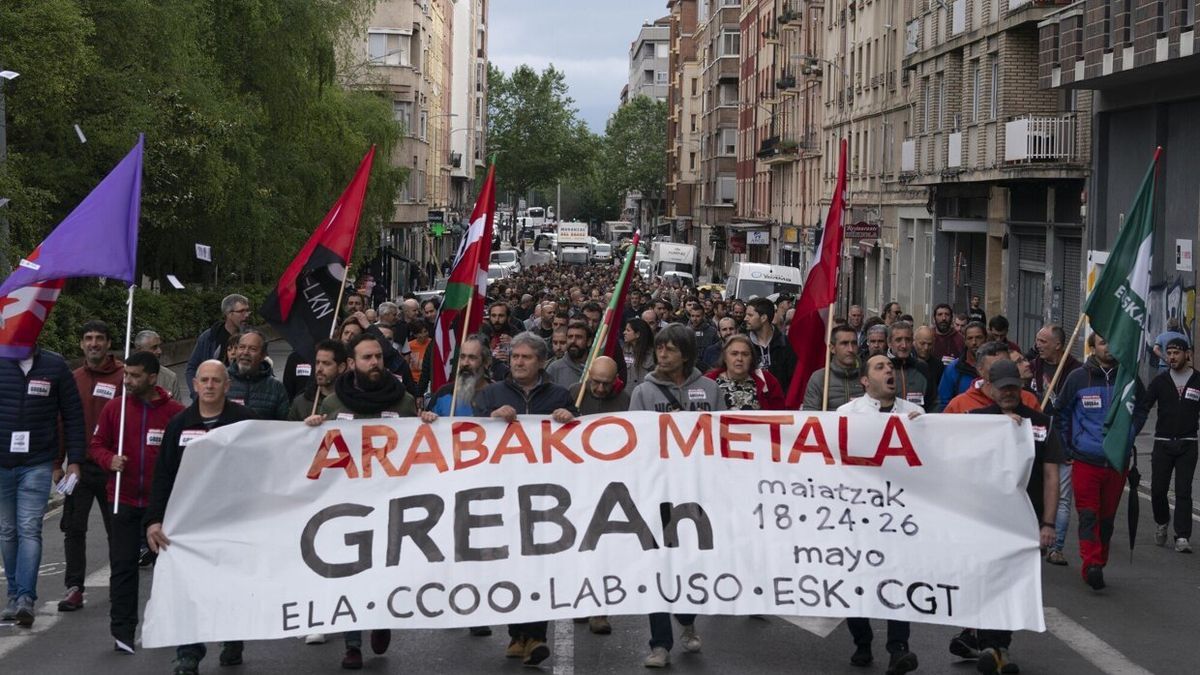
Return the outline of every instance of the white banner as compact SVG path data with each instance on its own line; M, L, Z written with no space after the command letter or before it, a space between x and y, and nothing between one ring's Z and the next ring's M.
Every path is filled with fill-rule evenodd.
M142 637L147 647L236 639L269 639L370 628L448 628L598 615L635 615L658 611L730 615L761 614L894 619L982 628L1044 630L1037 520L1024 490L1034 457L1031 429L1003 416L929 415L913 420L885 414L842 416L835 413L640 413L582 418L565 426L531 415L512 425L477 419L423 425L416 420L338 421L313 429L297 423L248 422L214 431L187 447L163 527L172 544L158 559Z

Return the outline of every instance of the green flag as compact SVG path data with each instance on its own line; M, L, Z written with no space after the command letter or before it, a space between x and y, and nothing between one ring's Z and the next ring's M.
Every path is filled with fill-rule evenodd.
M1104 451L1112 467L1122 470L1126 465L1133 438L1131 427L1139 365L1144 347L1149 295L1154 218L1154 198L1157 166L1162 149L1158 148L1102 272L1086 304L1085 311L1090 320L1092 329L1106 340L1110 352L1119 365L1113 393L1105 423Z

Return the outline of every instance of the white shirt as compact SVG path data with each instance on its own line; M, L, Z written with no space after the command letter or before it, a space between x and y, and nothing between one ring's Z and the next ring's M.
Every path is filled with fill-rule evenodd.
M837 412L841 413L864 412L879 412L881 405L880 401L867 395L863 395L837 408ZM894 401L893 413L906 414L913 412L925 413L923 408L902 398L897 397Z

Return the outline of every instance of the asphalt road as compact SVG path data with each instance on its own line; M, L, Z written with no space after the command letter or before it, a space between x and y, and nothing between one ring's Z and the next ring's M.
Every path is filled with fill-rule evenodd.
M1125 675L1196 672L1196 658L1190 649L1200 614L1200 557L1154 546L1148 498L1139 496L1143 520L1131 562L1125 520L1128 493L1119 513L1112 558L1105 574L1110 587L1097 594L1080 580L1075 536L1068 538L1069 568L1042 566L1047 633L1017 633L1011 655L1025 673L1109 673ZM59 614L55 608L63 590L63 544L56 507L46 516L43 564L39 585L39 614L32 630L0 623L0 673L82 673L135 675L172 672L173 650L141 650L131 657L113 652L108 630L108 555L99 514L93 513L88 552L87 607L75 613ZM686 654L676 647L672 669L684 673L883 673L885 660L882 625L877 626L876 665L865 669L848 665L853 646L843 625L823 639L781 618L699 617L697 625L705 646L700 654ZM388 655L367 658L364 672L449 673L481 673L530 672L502 655L508 640L501 626L489 638L470 637L466 630L397 632ZM560 675L643 672L641 661L647 652L648 627L643 617L615 617L612 636L591 635L586 626L560 620L551 626L553 656L539 670ZM341 641L334 637L324 645L307 646L300 639L248 643L242 667L219 668L215 645L201 666L201 672L285 674L340 672ZM914 624L911 647L920 657L922 673L974 673L972 664L956 661L946 650L955 628ZM285 361L287 348L276 342L269 351L278 368ZM142 571L141 601L148 599L153 571ZM1138 445L1149 448L1148 435L1143 435ZM1142 462L1145 477L1149 476L1148 460Z

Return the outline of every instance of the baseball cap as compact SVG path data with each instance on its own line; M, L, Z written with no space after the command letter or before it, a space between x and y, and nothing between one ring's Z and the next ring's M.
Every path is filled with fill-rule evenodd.
M996 361L990 365L988 374L992 385L999 388L1010 386L1022 387L1023 383L1020 377L1017 364L1009 360L1005 359Z

